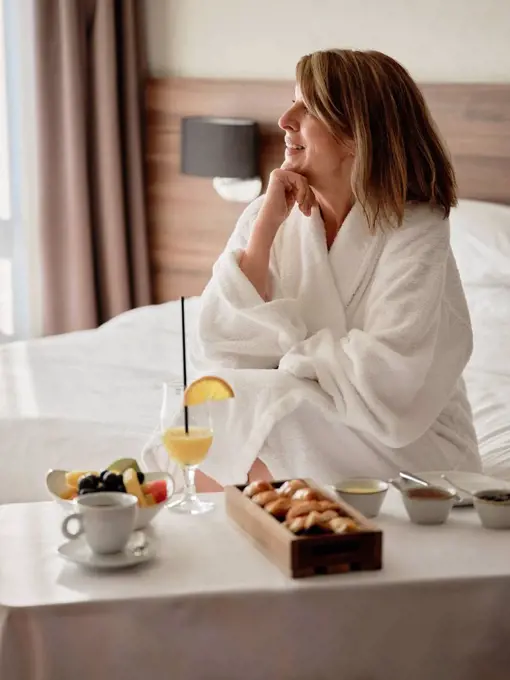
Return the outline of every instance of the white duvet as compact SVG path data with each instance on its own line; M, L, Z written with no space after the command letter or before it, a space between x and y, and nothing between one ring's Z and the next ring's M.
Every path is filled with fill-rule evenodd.
M46 470L51 467L74 468L103 466L120 456L138 456L157 423L160 403L160 385L163 380L181 381L181 359L179 303L173 302L128 312L96 330L0 346L0 502L43 500L47 498L44 480ZM465 201L451 216L452 244L464 284L474 330L474 351L465 376L485 471L510 479L510 213L510 209ZM191 333L198 300L187 300L188 329Z

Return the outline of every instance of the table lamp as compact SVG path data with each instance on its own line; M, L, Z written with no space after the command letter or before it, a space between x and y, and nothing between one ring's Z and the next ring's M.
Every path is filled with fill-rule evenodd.
M218 194L225 200L247 202L254 200L261 193L262 183L258 170L259 129L257 123L251 119L193 116L183 118L181 122L181 173L188 175L213 178L213 185Z

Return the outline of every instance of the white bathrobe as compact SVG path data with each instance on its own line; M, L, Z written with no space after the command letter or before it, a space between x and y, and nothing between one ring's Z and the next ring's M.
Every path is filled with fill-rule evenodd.
M254 460L259 456L276 478L307 475L326 484L344 476L365 475L389 478L402 468L413 470L480 470L480 461L462 374L472 350L472 334L467 306L449 241L449 223L439 211L423 205L408 207L402 228L371 233L360 205L354 205L328 252L322 220L317 208L308 219L295 207L278 232L271 253L272 300L266 303L237 266L263 197L245 209L226 248L214 266L212 278L203 294L191 357L196 371L223 376L235 387L236 399L214 405L214 445L203 470L223 484L244 482Z

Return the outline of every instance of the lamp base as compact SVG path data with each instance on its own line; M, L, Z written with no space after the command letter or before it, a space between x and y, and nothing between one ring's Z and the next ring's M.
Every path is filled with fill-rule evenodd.
M262 181L260 177L251 178L246 180L235 178L227 178L215 177L213 180L213 186L216 191L224 200L247 203L252 201L260 195L262 188Z

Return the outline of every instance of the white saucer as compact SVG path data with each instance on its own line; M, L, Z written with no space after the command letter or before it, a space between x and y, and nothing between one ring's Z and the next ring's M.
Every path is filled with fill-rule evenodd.
M142 550L135 550L141 544L132 540L122 552L109 555L98 555L93 553L83 537L63 543L58 549L59 554L64 558L79 565L94 569L118 569L132 567L150 560L156 555L155 544L145 537L145 544Z
M447 476L451 481L454 484L473 493L481 490L496 489L510 489L510 482L505 480L500 479L474 472L452 471L430 471L426 472L416 472L416 476L421 478L430 483L444 488L457 493L459 499L454 506L470 506L473 504L471 496L454 487L442 478L442 475ZM405 480L398 480L401 482Z

